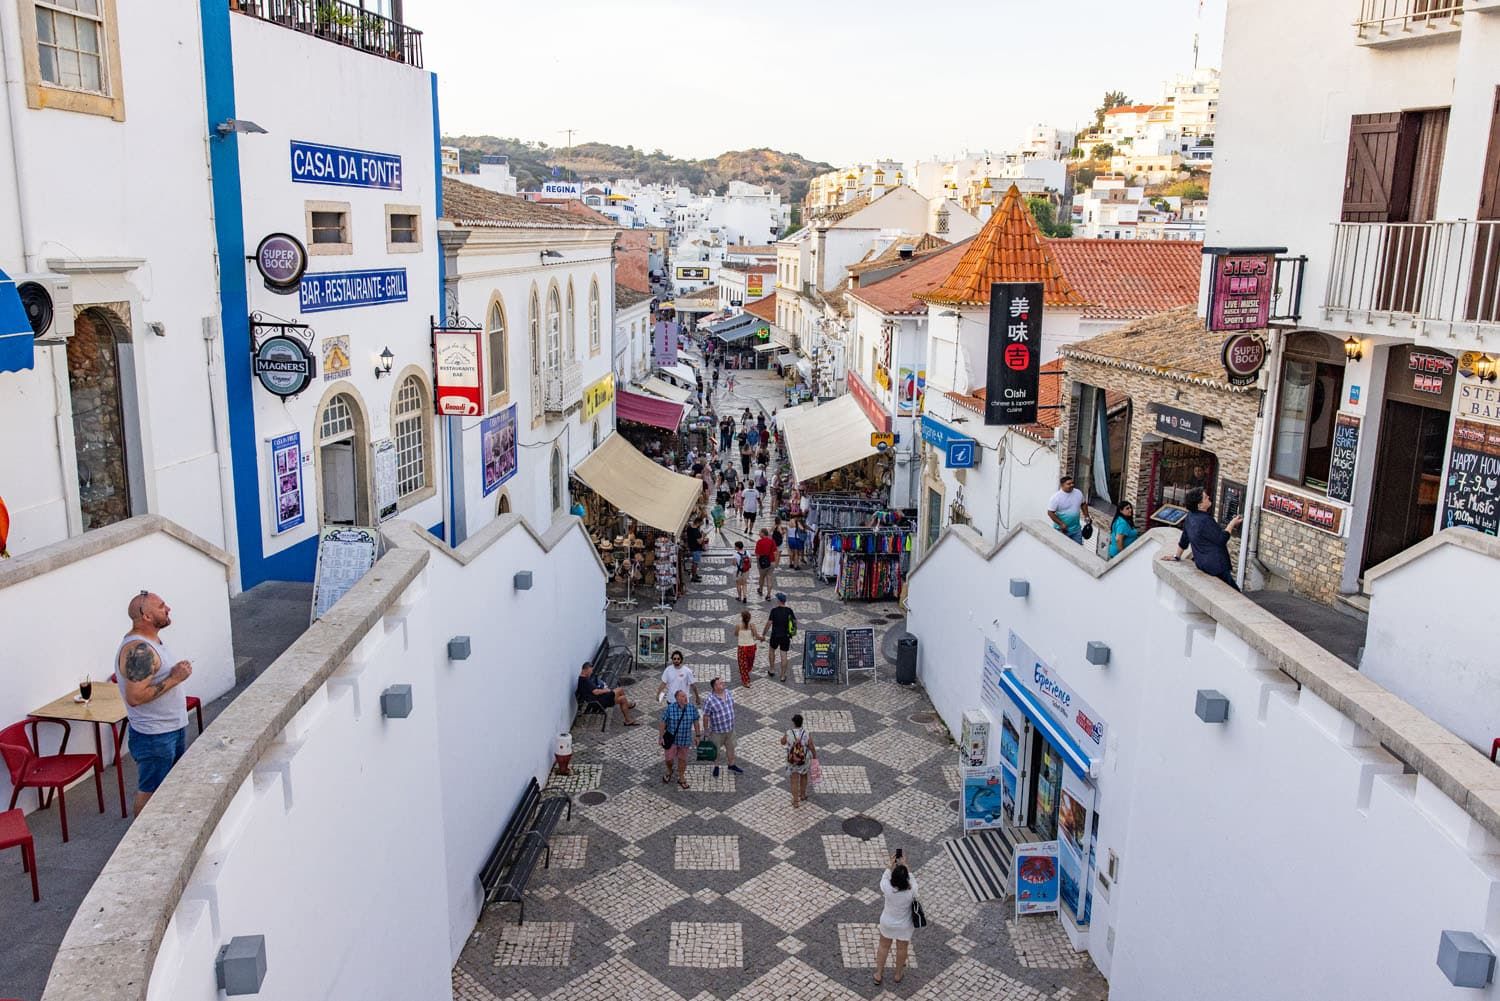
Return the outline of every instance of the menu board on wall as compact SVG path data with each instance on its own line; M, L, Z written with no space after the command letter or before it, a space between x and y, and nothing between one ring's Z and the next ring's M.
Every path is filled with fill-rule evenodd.
M1333 432L1332 450L1326 495L1331 499L1347 503L1352 502L1356 462L1360 432L1360 418L1353 415L1341 413L1336 416Z
M398 509L397 462L397 451L395 443L390 438L376 442L373 447L376 495L376 504L378 513L377 522L383 522L396 514Z
M355 526L331 526L324 528L319 537L319 541L314 586L312 620L317 621L346 593L350 590L375 563L378 545L378 535L374 528Z
M1447 475L1442 521L1442 527L1467 527L1492 535L1500 535L1500 427L1459 418L1454 424L1451 454Z

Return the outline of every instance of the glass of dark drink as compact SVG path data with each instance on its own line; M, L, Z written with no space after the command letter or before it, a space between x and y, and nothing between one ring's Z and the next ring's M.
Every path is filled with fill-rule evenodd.
M79 691L81 699L84 703L90 702L92 691L92 682L90 676L86 675L81 678L79 685Z

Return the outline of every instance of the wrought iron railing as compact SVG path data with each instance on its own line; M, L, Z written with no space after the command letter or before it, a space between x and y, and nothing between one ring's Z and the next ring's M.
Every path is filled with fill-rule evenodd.
M1351 320L1406 322L1429 333L1455 336L1462 332L1493 332L1500 327L1500 221L1459 220L1427 223L1338 223L1335 231L1324 303L1325 313Z
M1361 0L1359 16L1355 23L1358 42L1375 43L1423 36L1460 27L1465 0Z
M1304 275L1308 259L1305 255L1297 256L1277 256L1274 263L1273 288L1268 323L1295 325L1301 320L1301 307Z
M338 44L385 57L415 67L422 67L421 33L401 23L342 0L229 0L232 9L253 17L326 39Z

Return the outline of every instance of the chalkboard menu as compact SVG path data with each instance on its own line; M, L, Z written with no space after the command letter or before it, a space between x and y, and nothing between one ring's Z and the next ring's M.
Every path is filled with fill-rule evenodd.
M844 646L846 679L856 671L865 671L875 675L877 671L875 643L875 629L870 626L844 629Z
M1455 421L1442 520L1443 527L1467 527L1492 535L1500 535L1500 427L1460 419Z
M375 563L378 549L378 536L373 528L355 526L341 527L324 527L319 537L315 575L312 621L317 621L346 593L350 590Z
M841 638L839 630L809 630L804 633L803 672L805 681L837 682L839 664L841 656Z
M1327 487L1327 495L1330 499L1347 503L1352 502L1356 462L1360 432L1360 417L1341 413L1336 416L1333 432L1332 450Z
M1221 493L1216 515L1220 523L1226 523L1235 517L1244 513L1247 489L1245 483L1221 478Z

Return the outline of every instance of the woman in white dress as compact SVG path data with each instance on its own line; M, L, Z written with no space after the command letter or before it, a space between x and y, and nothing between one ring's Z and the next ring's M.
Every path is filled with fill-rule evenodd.
M893 980L898 983L903 979L911 937L914 929L911 918L911 906L916 894L916 884L907 867L901 849L897 849L880 881L880 888L884 898L883 908L879 922L879 942L876 953L874 983L882 983L885 964L893 941L897 947Z

